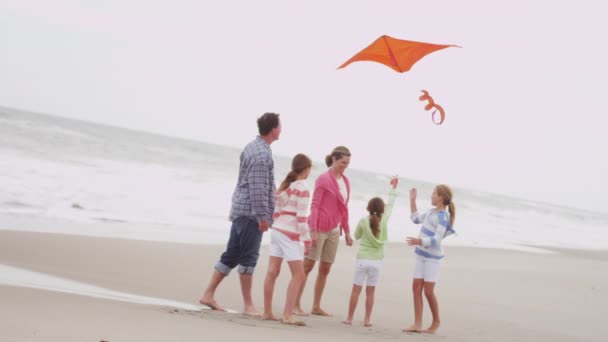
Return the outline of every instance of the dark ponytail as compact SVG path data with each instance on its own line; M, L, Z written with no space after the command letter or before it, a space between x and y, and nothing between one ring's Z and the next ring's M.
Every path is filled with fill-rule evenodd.
M367 209L370 215L369 220L372 233L376 238L379 238L380 232L380 222L382 215L384 212L384 206L385 208L384 202L381 198L377 197L371 199L368 203Z
M310 158L303 154L298 154L293 158L292 163L291 170L281 184L278 190L279 192L285 190L296 180L299 175L312 165Z

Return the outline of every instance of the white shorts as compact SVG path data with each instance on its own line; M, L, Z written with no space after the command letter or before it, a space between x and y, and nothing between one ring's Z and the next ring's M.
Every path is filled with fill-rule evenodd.
M382 260L373 260L357 259L355 263L355 270L353 282L355 285L362 286L366 283L367 286L376 286L378 282L379 278L380 271L382 267Z
M271 229L270 256L282 258L286 261L303 260L304 255L302 246L300 241L295 241L291 240L288 236L274 229Z
M414 276L415 279L424 279L425 282L431 282L435 283L438 279L439 268L440 264L440 260L436 259L428 258L420 255L416 255L415 263Z

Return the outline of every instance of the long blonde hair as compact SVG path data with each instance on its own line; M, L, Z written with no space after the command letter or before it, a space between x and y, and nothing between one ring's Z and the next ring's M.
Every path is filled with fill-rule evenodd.
M455 205L453 201L453 195L452 191L450 187L444 184L441 184L436 186L437 195L442 198L444 205L448 206L448 210L450 215L450 225L453 226L455 221L456 211Z

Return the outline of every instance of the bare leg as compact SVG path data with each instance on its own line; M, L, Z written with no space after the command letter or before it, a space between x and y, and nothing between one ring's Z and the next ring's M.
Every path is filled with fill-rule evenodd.
M269 261L268 269L264 283L264 312L261 319L268 320L278 320L278 318L272 314L272 305L273 295L275 284L277 278L280 273L281 265L283 259L278 257L270 256Z
M205 305L214 310L223 311L227 311L217 303L214 298L215 292L217 288L221 282L226 276L222 273L215 270L204 293L199 300L199 304Z
M294 310L296 299L305 277L303 266L303 262L300 260L288 261L288 263L292 277L290 282L288 286L284 310L283 315L283 319L287 321L291 321Z
M240 273L240 280L242 293L244 304L244 309L243 314L251 316L260 316L260 314L254 306L251 294L252 284L252 274L244 273Z
M371 320L371 315L374 303L375 291L375 286L366 286L366 305L364 322L364 326L368 327L372 327Z
M434 334L440 325L439 308L437 299L434 293L435 282L424 282L424 293L427 300L429 304L432 315L432 319L433 319L432 323L429 328L428 328L423 332Z
M349 304L348 314L347 319L342 322L345 324L351 325L356 307L358 303L358 299L362 289L362 286L357 285L353 283Z
M421 332L422 328L422 313L423 311L422 294L424 279L414 278L412 285L414 304L415 317L415 321L413 325L408 328L404 329L403 328L403 332Z
M311 312L312 314L326 316L333 316L325 311L321 308L321 300L324 290L326 283L327 278L333 264L321 261L319 265L319 269L315 285L313 306Z
M305 258L303 262L304 276L304 280L301 285L298 292L293 313L297 315L308 316L309 314L302 309L301 300L302 295L306 284L307 279L309 274L314 267L316 261Z

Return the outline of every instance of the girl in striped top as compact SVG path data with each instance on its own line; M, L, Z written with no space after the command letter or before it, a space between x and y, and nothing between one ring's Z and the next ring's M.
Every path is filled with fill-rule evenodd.
M427 333L434 333L439 328L440 322L438 302L433 290L437 280L440 261L444 256L441 245L442 239L456 232L452 229L455 218L455 206L452 199L452 190L446 185L437 185L432 193L431 204L436 207L423 214L418 213L416 205L417 190L413 187L410 191L410 198L411 218L414 223L422 225L418 238L408 237L406 242L411 246L415 246L416 260L412 287L414 300L415 321L413 325L402 331L407 332L422 332L422 313L423 309L422 294L423 290L429 304L433 321L429 328L423 331Z
M292 161L292 169L282 183L277 192L275 210L273 216L273 223L271 227L271 235L269 265L264 284L264 313L262 318L266 320L280 320L272 314L272 299L276 278L278 277L283 259L287 260L292 276L287 291L287 296L283 315L280 321L287 324L300 325L306 325L303 321L296 320L292 314L298 292L305 278L303 263L304 254L308 254L310 250L311 242L307 213L310 200L310 193L306 180L310 174L311 160L305 154L297 154ZM304 253L300 242L304 243Z

